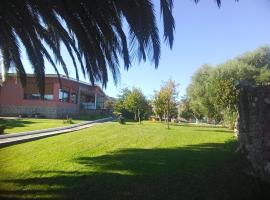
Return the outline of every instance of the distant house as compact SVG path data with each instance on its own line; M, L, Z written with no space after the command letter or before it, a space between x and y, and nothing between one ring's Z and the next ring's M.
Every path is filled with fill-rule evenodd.
M70 78L69 79L65 76L61 76L62 89L61 87L57 75L46 75L45 84L45 95L43 101L41 98L36 85L36 78L32 75L28 75L26 87L24 89L14 74L9 74L5 82L0 85L0 116L15 116L24 115L28 116L39 115L52 118L77 115L81 112L85 112L88 111L94 113L104 109L104 103L106 96L100 87L96 86Z

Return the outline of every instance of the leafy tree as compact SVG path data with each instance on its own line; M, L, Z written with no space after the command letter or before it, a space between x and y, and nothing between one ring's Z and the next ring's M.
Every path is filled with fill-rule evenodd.
M267 67L263 67L259 69L259 74L255 79L258 84L270 84L270 69L266 68Z
M116 100L114 107L114 114L118 116L121 115L124 117L128 118L132 118L133 113L129 112L125 107L124 103L127 97L131 91L127 88L123 88L120 92L120 94L119 94L117 99Z
M127 88L123 88L125 89L122 89L115 103L114 110L114 114L119 115L121 114L122 116L127 118L130 119L139 120L140 123L142 118L147 118L151 111L151 108L149 103L146 98L142 92L139 88L134 88L131 90Z
M253 51L248 52L243 54L243 55L237 57L236 60L246 63L246 64L254 66L258 68L265 68L270 70L270 47L268 46L262 46L264 47L260 47Z
M204 115L200 115L194 111L191 107L191 103L190 105L191 99L187 96L185 96L180 100L179 107L178 111L179 117L189 120L188 119L194 118L192 119L196 119L196 123L198 123L199 119L201 119L205 116ZM222 118L221 119L221 114L217 115L216 114L213 118L215 123L220 122ZM208 119L210 120L209 117ZM212 120L211 122L213 122Z
M160 121L162 121L163 116L165 116L165 105L166 107L164 96L161 95L160 91L156 91L154 95L154 97L152 101L153 106L153 110L156 115L158 116Z
M41 94L44 94L45 80L45 59L50 63L59 76L58 64L62 67L67 77L69 70L61 54L61 45L66 48L73 62L77 79L79 75L78 70L79 66L83 74L88 77L92 83L97 82L101 82L103 86L106 86L108 79L108 71L110 70L116 82L119 74L119 57L124 60L125 69L129 69L132 60L130 55L137 55L141 59L146 60L147 57L154 61L155 67L159 65L160 51L160 45L159 30L156 23L156 17L152 0L93 0L89 1L79 0L63 0L59 1L37 0L6 0L1 2L0 9L0 53L3 57L6 72L13 67L15 68L23 86L26 86L26 75L25 68L21 60L21 48L25 47L27 56L34 70L37 80L37 84ZM165 41L169 43L170 48L172 48L174 37L174 19L172 15L173 0L160 0L160 13L163 20ZM128 28L127 34L123 28L123 21L126 21ZM217 5L220 6L222 0L216 0ZM200 0L194 0L196 4Z
M237 111L237 105L239 92L237 88L237 83L242 80L248 81L252 83L256 83L255 77L259 75L259 71L253 66L249 65L245 63L234 60L232 60L218 66L213 72L210 81L211 88L210 89L212 95L212 99L215 105L222 109L228 109L232 111Z
M195 116L194 115L192 108L191 110L190 101L190 99L186 96L185 96L181 98L179 105L179 113L178 111L179 117L189 120L187 119L189 119Z
M129 94L127 96L124 102L124 107L130 112L134 113L134 120L136 121L138 120L141 124L141 116L145 116L145 113L146 115L149 108L149 105L147 100L146 98L140 89L136 88L133 88Z
M108 98L104 103L104 108L108 110L113 111L115 106L115 100L112 98Z
M269 47L263 47L255 50L255 51L246 53L215 67L211 67L207 65L204 65L193 75L191 83L187 90L188 97L190 100L190 107L197 118L202 117L214 118L216 122L217 122L223 119L225 124L231 128L233 128L237 115L239 92L237 85L238 81L244 80L254 84L269 84L270 80L270 72L269 68L270 60L270 51Z
M188 87L187 92L188 96L190 99L190 106L197 121L203 117L204 116L208 117L208 119L213 119L218 120L220 115L211 100L211 96L210 91L209 89L210 85L209 79L213 71L213 67L209 65L206 64L201 66L195 73L192 77L191 83Z
M78 67L80 67L84 75L88 77L92 83L99 82L106 86L108 79L108 70L110 70L116 82L119 72L119 58L123 58L125 69L129 68L131 64L131 54L137 53L138 57L144 60L148 57L154 61L155 67L158 66L160 55L160 45L159 30L156 23L156 18L152 0L134 0L130 1L122 0L93 0L89 1L79 0L43 1L45 0L7 0L1 2L0 11L0 50L3 57L5 67L7 72L13 65L16 70L23 85L26 85L26 74L25 69L21 60L21 46L25 47L27 55L36 75L38 87L43 94L44 90L44 76L45 64L44 59L47 59L54 68L57 74L59 74L57 64L61 65L66 75L68 76L68 69L61 54L61 45L66 48L72 60L78 79ZM173 43L174 19L172 15L173 0L160 0L160 13L163 18L164 30L164 37L171 47ZM124 19L128 27L128 32L124 32L123 23ZM127 38L131 38L129 42ZM52 55L57 59L53 59Z
M229 119L229 121L225 122L231 128L233 128L236 118L237 114L236 114L238 107L239 91L237 87L237 83L242 80L248 81L252 83L256 83L255 77L259 76L260 72L257 68L253 66L246 63L235 60L232 60L220 65L216 68L212 74L210 81L211 86L209 90L211 93L212 101L217 108L222 112L224 116L227 115L226 119Z
M153 100L154 110L157 115L161 118L162 118L162 115L166 116L167 126L169 130L169 122L172 117L177 116L177 97L178 95L177 86L176 82L170 79L162 85L160 90L157 92L156 93Z

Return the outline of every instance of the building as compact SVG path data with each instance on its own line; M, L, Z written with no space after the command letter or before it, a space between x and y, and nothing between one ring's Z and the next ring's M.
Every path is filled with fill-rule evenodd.
M27 75L27 83L25 88L23 88L20 82L17 78L15 74L9 74L4 82L0 83L0 116L32 116L37 115L51 118L55 118L78 115L82 112L97 113L104 109L104 103L106 96L105 94L99 86L93 86L87 83L78 81L74 79L61 75L61 81L62 87L60 87L60 83L57 75L46 75L45 82L45 93L43 101L41 98L36 85L36 78L32 75Z

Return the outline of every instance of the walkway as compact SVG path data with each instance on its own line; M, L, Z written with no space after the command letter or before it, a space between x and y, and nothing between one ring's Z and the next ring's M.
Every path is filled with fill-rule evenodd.
M88 128L99 123L107 122L108 121L112 121L113 117L107 117L109 118L105 118L92 121L89 121L73 125L64 127L46 129L42 130L33 131L18 133L14 134L0 135L0 147L4 146L8 146L8 145L20 143L30 141L60 134L76 131L83 129Z

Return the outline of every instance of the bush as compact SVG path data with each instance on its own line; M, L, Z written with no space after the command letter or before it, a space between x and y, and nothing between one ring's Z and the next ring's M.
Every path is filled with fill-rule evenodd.
M68 118L62 121L64 122L62 123L67 124L73 124L72 118Z
M227 127L232 130L234 129L236 121L237 121L237 116L238 116L237 112L224 112L224 126Z
M125 119L121 114L117 119L117 121L121 124L125 124Z
M6 126L4 125L0 125L0 134L4 134L4 130L6 129Z

